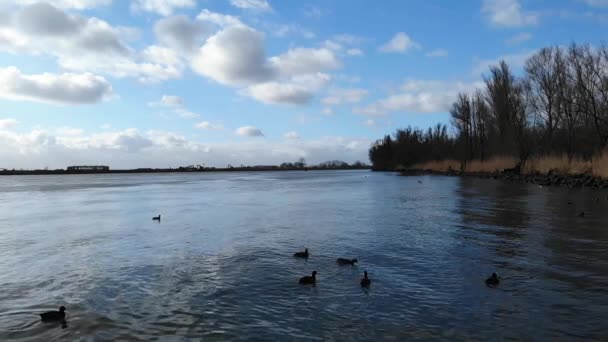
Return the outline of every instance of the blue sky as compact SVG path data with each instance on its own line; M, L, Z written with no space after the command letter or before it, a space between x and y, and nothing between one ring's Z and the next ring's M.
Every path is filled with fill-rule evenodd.
M367 148L377 138L407 124L423 128L449 120L448 108L458 92L477 88L487 67L503 58L519 71L526 58L543 46L575 42L596 45L605 40L608 27L608 0L576 0L382 1L373 4L369 1L183 0L48 0L3 0L0 5L0 168L62 168L69 164L107 164L113 167L163 167L204 163L208 165L273 164L305 157L311 164L331 159L367 161Z

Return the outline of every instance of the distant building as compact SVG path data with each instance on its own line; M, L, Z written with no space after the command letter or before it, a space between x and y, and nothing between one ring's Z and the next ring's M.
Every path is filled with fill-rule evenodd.
M68 166L67 169L68 172L107 172L110 170L109 166L87 165L83 165L85 166Z

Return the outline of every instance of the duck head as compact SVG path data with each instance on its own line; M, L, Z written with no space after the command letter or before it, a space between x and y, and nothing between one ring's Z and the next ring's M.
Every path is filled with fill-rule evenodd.
M59 309L60 312L65 312L66 311L66 307L65 306L61 306Z
M364 271L364 278L367 279L368 278L368 274L367 271Z
M317 271L313 271L312 273L312 277L315 278L317 273Z
M497 279L498 277L496 273L494 273L496 272L492 273L491 278L493 279Z
M352 259L351 263L352 261L352 264L357 263L358 263L358 261L355 257L355 259Z

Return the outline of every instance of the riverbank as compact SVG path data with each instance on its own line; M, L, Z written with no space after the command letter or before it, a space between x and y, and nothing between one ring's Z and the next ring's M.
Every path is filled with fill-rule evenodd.
M370 170L370 167L335 167L337 168L322 167L288 168L273 166L254 166L246 167L215 168L211 167L199 168L190 168L186 167L174 168L165 168L161 169L157 168L120 169L100 170L67 170L63 169L47 170L0 170L0 176L29 175L65 175L88 174L113 174L158 173L188 173L211 172L245 172L272 171L276 172L283 171L305 171L328 170Z
M516 172L511 169L505 170L499 170L492 172L462 172L454 170L441 171L429 169L407 169L399 171L403 176L437 175L465 177L473 177L491 179L513 182L536 184L542 186L562 186L574 188L583 187L589 188L604 189L608 188L608 179L594 176L590 174L569 174L565 175L554 171L545 174L539 173L521 174Z

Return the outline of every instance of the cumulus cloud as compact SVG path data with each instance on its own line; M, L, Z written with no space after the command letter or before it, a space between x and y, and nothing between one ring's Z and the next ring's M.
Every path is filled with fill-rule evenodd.
M247 26L242 23L238 17L223 14L210 11L207 9L203 9L197 17L197 20L204 22L208 22L221 27L238 26Z
M361 49L355 48L351 48L346 51L347 55L352 56L359 56L363 55L363 51Z
M136 0L130 7L135 11L140 11L153 12L165 16L171 15L175 10L185 8L191 8L196 6L195 0Z
M200 122L195 125L196 128L207 130L212 130L219 129L223 128L223 125L216 123L215 124L208 121L202 121L204 122Z
M267 0L230 0L231 5L235 7L243 9L247 9L261 11L271 11L272 9L270 5Z
M105 164L114 169L146 167L164 167L196 164L202 162L210 166L224 167L228 164L237 165L243 164L248 165L268 164L273 165L303 157L312 164L337 159L352 162L356 160L367 160L367 154L371 141L365 138L328 136L309 140L297 139L285 139L281 141L274 141L267 139L251 139L239 142L217 143L203 143L193 141L173 132L161 131L152 131L142 132L136 129L132 129L86 134L82 131L72 135L63 135L58 131L54 133L40 129L35 129L30 132L22 133L0 130L0 157L4 167L13 168L64 168L68 165L81 164Z
M176 56L171 56L169 51L151 47L138 54L123 40L131 38L137 33L135 29L120 27L115 27L104 21L93 17L89 18L69 13L45 3L36 3L18 9L10 14L9 26L0 27L0 50L12 53L53 56L61 68L74 72L89 72L117 77L133 77L143 82L154 82L181 77L181 66L177 64L166 64L170 62L177 62Z
M314 97L314 93L306 87L302 85L291 83L268 82L254 85L248 88L248 94L252 97L259 100L264 103L275 104L295 104L300 105L308 103Z
M14 128L18 123L19 122L15 119L9 118L5 119L0 119L0 130L6 130Z
M286 139L291 140L295 140L300 139L300 137L298 133L294 131L289 131L291 132L287 132L282 136Z
M522 32L508 39L506 42L509 45L514 45L519 44L526 41L531 39L532 37L533 36L529 33L525 32Z
M395 112L420 113L434 113L447 112L456 98L459 92L472 90L483 85L481 82L469 84L460 82L428 81L427 80L411 80L403 84L399 92L388 96L377 101L363 108L356 108L355 112L359 114L377 116Z
M402 32L398 32L390 41L379 47L379 51L387 53L404 53L410 50L415 49L419 49L421 48L420 44L411 39L406 33Z
M244 126L239 128L235 131L236 136L237 135L247 137L259 137L264 136L264 135L261 130L255 127L251 126Z
M294 48L280 55L270 58L270 61L273 67L282 75L291 76L295 75L310 74L335 69L340 67L340 63L336 56L330 49L324 48L317 49L311 48Z
M71 73L55 74L47 73L28 75L23 74L18 68L12 66L5 68L0 68L0 97L12 100L26 100L40 102L64 104L90 104L98 102L108 98L112 93L112 86L102 77L89 73L77 74Z
M449 53L448 52L447 50L439 48L440 49L437 49L430 51L427 53L426 54L427 57L447 57Z
M487 18L492 25L502 27L520 27L534 25L538 24L539 18L538 13L531 12L523 10L519 0L484 0L482 8L482 12Z
M192 63L193 70L222 84L233 85L245 85L270 80L273 76L273 71L268 64L265 55L263 34L246 26L232 26L222 30L209 38L194 57Z
M202 35L204 32L204 28L201 22L193 21L186 16L174 16L172 17L164 18L160 20L155 24L154 29L155 34L160 43L171 48L179 50L183 52L193 52L201 42Z
M112 0L46 0L45 2L50 4L56 7L61 8L81 10L94 8L96 7L110 5L112 2ZM22 5L26 5L40 3L40 0L13 0L14 3Z
M477 77L488 71L490 66L498 65L501 60L504 60L513 70L522 69L525 63L532 55L536 53L536 50L530 50L519 53L503 55L496 58L490 59L477 59L474 64L472 74Z
M347 103L357 103L361 101L365 97L368 95L368 91L364 89L355 89L357 88L347 89L338 88L336 89L332 89L327 96L323 98L321 102L326 105L339 105Z
M185 107L183 98L173 95L163 95L159 101L151 102L147 104L152 107L156 107L160 106L168 108L175 114L183 118L197 118L201 116L196 113L192 112Z

